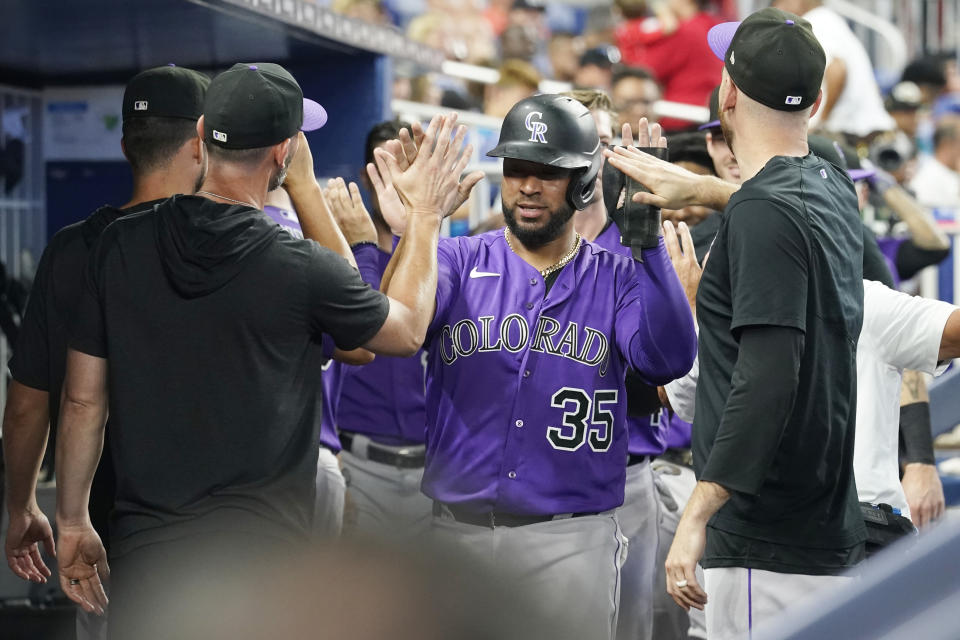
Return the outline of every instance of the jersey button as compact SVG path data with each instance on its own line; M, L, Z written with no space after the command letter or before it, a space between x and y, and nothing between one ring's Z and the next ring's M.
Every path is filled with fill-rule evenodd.
M530 280L530 284L532 285L536 285L538 282L536 278L531 278Z
M531 375L531 371L528 369L524 371L523 376L525 378L530 376Z
M524 424L523 420L517 419L519 420L516 420L515 425L517 428L521 428L525 425Z
M516 472L511 470L511 471L508 472L508 478L513 479L515 479L517 476Z
M526 306L527 309L529 310L533 309L534 305L532 302L528 302Z

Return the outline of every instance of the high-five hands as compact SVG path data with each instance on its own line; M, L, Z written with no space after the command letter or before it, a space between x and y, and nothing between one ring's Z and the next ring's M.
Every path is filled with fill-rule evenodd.
M450 215L467 200L472 189L484 175L481 171L474 172L461 179L461 175L472 155L472 144L463 145L467 127L459 126L454 134L456 114L435 116L421 137L419 127L414 125L412 134L406 130L401 131L400 139L392 141L374 151L375 164L367 165L367 171L378 197L381 213L387 223L395 233L403 233L407 214L438 213L443 217Z
M347 242L351 246L364 242L377 243L377 232L372 220L363 202L358 185L354 182L346 183L342 178L328 179L327 187L323 189L324 198L337 224L341 230Z

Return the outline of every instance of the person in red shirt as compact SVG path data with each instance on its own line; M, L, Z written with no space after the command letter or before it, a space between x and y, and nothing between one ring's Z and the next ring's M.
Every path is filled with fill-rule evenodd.
M705 104L721 73L722 62L713 55L708 46L706 35L710 28L719 23L718 19L705 11L711 4L711 0L667 0L651 5L655 17L643 17L622 9L627 20L616 29L616 39L624 65L641 66L651 69L664 90L663 100L699 105ZM660 123L666 131L692 128L690 122L672 118L661 118Z

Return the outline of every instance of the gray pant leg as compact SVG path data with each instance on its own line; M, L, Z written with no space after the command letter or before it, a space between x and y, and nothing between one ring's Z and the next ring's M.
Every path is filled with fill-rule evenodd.
M343 527L344 504L346 485L336 455L329 449L321 447L319 453L317 471L314 527L318 538L335 538L339 536Z
M534 598L546 619L560 622L571 633L564 637L605 640L613 638L616 626L620 584L620 570L624 560L625 544L616 515L608 514L552 521L519 527L487 527L464 524L442 517L434 518L432 532L437 543L458 546L479 561L490 565L503 582ZM525 637L519 633L514 637Z
M77 640L107 640L107 627L108 619L106 615L102 616L85 612L82 608L77 607L76 618L76 636Z
M432 501L419 491L424 469L403 469L363 459L343 450L341 457L347 478L348 514L344 529L378 537L388 537L395 540L398 536L412 538L427 532L432 516Z
M649 640L653 638L654 582L658 535L659 507L655 492L653 473L648 462L627 467L627 472L624 504L618 511L621 528L628 541L628 555L622 570L620 609L616 636L618 640Z

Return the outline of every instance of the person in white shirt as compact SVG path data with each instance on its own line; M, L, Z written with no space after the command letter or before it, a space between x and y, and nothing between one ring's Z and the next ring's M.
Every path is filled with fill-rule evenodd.
M934 154L922 161L914 178L910 184L911 189L916 193L917 199L921 204L931 207L960 208L960 133L960 115L946 115L939 120L934 130Z
M869 57L863 45L843 18L832 10L824 6L822 0L775 0L772 6L801 16L811 24L814 33L824 50L827 60L823 86L824 96L819 112L811 121L811 128L820 127L829 131L840 132L856 138L865 138L876 132L891 131L897 127L893 118L886 112Z

